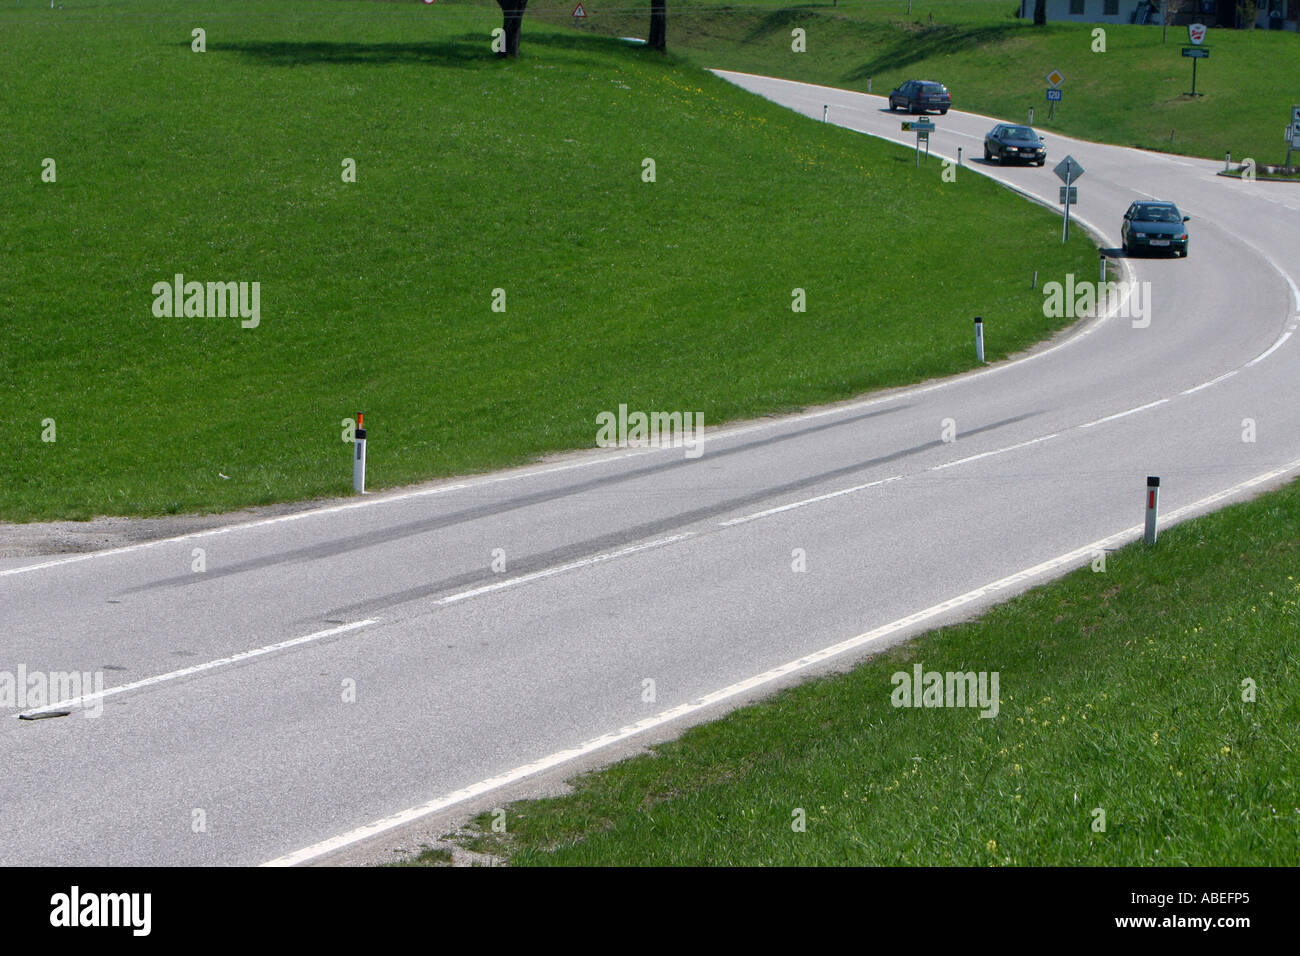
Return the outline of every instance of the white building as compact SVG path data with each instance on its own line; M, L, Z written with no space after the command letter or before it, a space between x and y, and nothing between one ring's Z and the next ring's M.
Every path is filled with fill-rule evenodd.
M1046 0L1047 22L1073 22L1161 24L1165 0ZM1171 23L1181 25L1198 21L1214 28L1239 26L1236 0L1184 0L1181 9L1171 16ZM1296 30L1300 14L1300 0L1257 0L1257 27ZM1020 12L1021 18L1032 19L1036 0L1021 0Z

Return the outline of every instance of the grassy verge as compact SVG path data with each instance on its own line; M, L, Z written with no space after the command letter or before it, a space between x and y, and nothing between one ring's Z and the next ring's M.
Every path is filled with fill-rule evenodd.
M212 510L347 492L351 473L340 421L363 409L370 427L370 486L377 488L527 461L549 451L594 445L598 411L694 409L712 424L960 371L972 365L971 316L996 317L992 359L1025 347L1054 330L1027 278L1095 270L1093 244L1081 237L1062 248L1056 216L972 174L945 184L937 160L917 171L907 150L794 116L690 66L619 42L529 21L523 57L503 64L488 49L500 12L481 6L260 0L212 7L168 0L130 4L67 0L59 10L27 6L0 8L0 89L6 264L0 275L0 427L13 443L0 462L0 518L12 520ZM244 329L237 318L155 317L153 286L180 273L188 280L260 282L260 325ZM206 29L206 53L191 51L193 29ZM792 312L793 289L805 289L807 312ZM57 181L41 181L44 158L56 160ZM356 183L342 182L344 159L356 160ZM644 158L656 161L656 182L643 182Z
M1255 173L1255 178L1260 181L1300 182L1300 174L1282 174L1272 173L1266 170L1260 170ZM1240 168L1236 168L1226 171L1220 171L1217 175L1229 178L1234 178L1238 179L1242 178L1243 174Z
M1300 764L1295 737L1300 705L1300 482L1169 531L1154 550L1135 545L1110 555L1103 574L1087 567L993 609L973 622L940 629L838 675L811 682L697 728L645 755L578 779L572 795L508 806L504 835L490 832L491 815L480 817L475 849L508 858L513 865L687 864L1054 865L1294 865L1300 838ZM996 716L984 720L975 709L893 707L893 673L911 675L915 664L927 671L998 672L1001 705ZM806 813L806 832L792 828L799 809Z
M670 6L669 49L704 66L740 70L865 91L870 78L873 92L885 93L908 78L938 79L950 87L955 107L1023 122L1033 106L1036 125L1087 139L1219 159L1230 151L1237 160L1249 156L1261 163L1282 161L1286 148L1281 134L1289 119L1291 104L1300 100L1293 64L1300 58L1300 37L1293 33L1212 29L1207 40L1212 55L1198 66L1197 98L1189 96L1192 60L1180 56L1187 28L1170 26L1166 43L1158 26L1057 23L1038 28L1014 16L1015 0L913 0L909 16L905 0L841 0L838 5L777 3L766 0L720 6L708 0L678 0ZM598 6L582 30L645 36L647 17L638 12L600 14ZM1045 77L1052 69L1064 74L1064 98L1049 121ZM807 52L792 52L792 29L806 30ZM1105 52L1094 52L1093 29L1105 26ZM538 12L560 5L558 0L544 0Z

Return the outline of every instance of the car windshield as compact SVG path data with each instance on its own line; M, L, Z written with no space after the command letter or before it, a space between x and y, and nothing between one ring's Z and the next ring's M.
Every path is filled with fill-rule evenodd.
M1032 139L1037 136L1032 129L1027 127L1020 127L1007 127L1004 132L1004 135L1011 138L1024 139Z
M1174 223L1180 222L1181 218L1176 207L1170 206L1145 206L1138 209L1137 220L1149 222Z
M944 86L940 84L922 84L921 88L923 92L930 93L941 93L946 91Z

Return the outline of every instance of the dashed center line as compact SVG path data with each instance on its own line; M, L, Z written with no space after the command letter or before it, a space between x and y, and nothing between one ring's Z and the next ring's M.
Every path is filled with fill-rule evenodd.
M24 712L24 716L81 706L112 696L134 690L157 685L266 655L279 651L359 629L375 623L379 619L368 619L349 623L203 663L175 671L153 676L130 683L54 703Z
M1168 398L1162 398L1152 402L1079 425L1078 428L1089 428L1097 425L1115 420L1153 408L1166 403L1171 399Z
M439 606L449 605L463 600L574 570L617 559L631 554L664 546L696 536L697 532L685 532L679 534L632 546L612 552L606 552L560 565L449 595L437 599L434 603Z
M756 520L812 504L875 487L899 480L906 476L898 475L866 483L768 509L745 516L724 521L719 523L719 527L728 527Z
M936 471L986 458L1029 446L1059 437L1059 432L1046 435L1001 448L933 466L927 470Z

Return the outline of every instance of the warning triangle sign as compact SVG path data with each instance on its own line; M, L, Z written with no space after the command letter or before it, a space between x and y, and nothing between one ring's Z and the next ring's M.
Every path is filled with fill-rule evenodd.
M572 16L575 18L585 18L587 14L581 2L580 1L574 9Z

